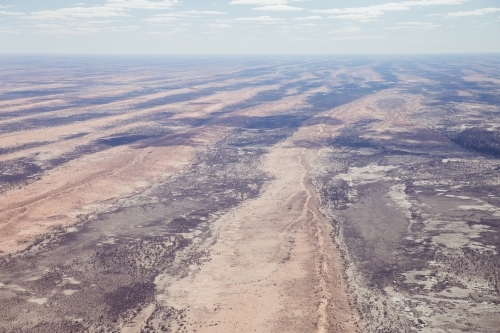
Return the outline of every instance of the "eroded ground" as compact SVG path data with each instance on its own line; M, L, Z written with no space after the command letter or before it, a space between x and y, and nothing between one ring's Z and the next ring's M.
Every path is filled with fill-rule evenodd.
M0 92L0 332L493 332L500 326L499 312L500 150L500 64L489 57L353 58L348 57L195 59L73 59L35 57L18 59L2 58Z

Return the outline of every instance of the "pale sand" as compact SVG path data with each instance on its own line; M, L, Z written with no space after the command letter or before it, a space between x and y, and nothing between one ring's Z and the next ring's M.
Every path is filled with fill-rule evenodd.
M187 330L205 332L355 332L357 313L349 308L345 281L341 278L342 264L330 235L331 225L318 210L319 204L316 194L310 183L308 172L308 161L314 158L314 154L285 142L274 147L266 157L263 169L276 178L259 198L248 201L221 217L213 228L215 244L211 248L211 260L202 266L200 271L187 278L181 279L166 287L159 296L167 305L177 308L189 307ZM158 281L159 288L162 289L162 281Z

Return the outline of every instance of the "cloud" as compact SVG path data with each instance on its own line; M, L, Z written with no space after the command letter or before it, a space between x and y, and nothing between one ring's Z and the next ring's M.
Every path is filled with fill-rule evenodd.
M184 28L178 26L172 29L171 27L169 30L155 31L149 31L148 34L153 35L159 35L157 36L166 35L172 35L172 34L181 32L185 30ZM185 24L182 25L185 26Z
M145 22L154 23L166 23L174 21L179 21L179 18L170 16L166 16L168 17L155 17L144 19Z
M483 9L478 9L469 11L453 12L449 13L444 16L447 18L455 18L471 16L480 16L485 15L491 13L500 12L500 8L481 8Z
M117 17L132 16L121 10L112 9L104 6L97 6L95 7L85 7L63 8L55 10L45 10L34 12L26 17L30 19L41 20L67 20L85 18L108 17Z
M179 18L190 17L201 17L204 15L222 15L227 14L226 12L212 11L203 11L192 10L188 11L185 11L169 13L161 14L154 15L153 17L142 20L150 23L162 23L174 21L178 21Z
M429 29L436 28L442 26L441 24L437 24L428 22L401 22L396 25L398 26L384 28L388 30L409 29Z
M227 14L226 12L210 11L201 11L191 10L189 11L171 12L167 13L159 14L154 15L153 17L201 17L204 15L222 15Z
M275 18L268 16L260 16L258 17L241 18L237 18L233 20L236 21L250 21L267 22L278 22L284 20L280 18Z
M361 30L362 29L356 26L349 26L341 29L336 30L332 30L328 33L349 33L360 32Z
M12 12L4 11L0 11L0 15L15 16L19 16L24 15L24 13L18 12Z
M167 9L181 2L178 0L163 0L159 1L145 0L108 0L105 6L113 8L122 9Z
M266 6L253 8L253 10L276 11L294 11L303 10L303 8L295 7L287 5L269 5L271 6Z
M49 23L39 23L35 25L36 31L37 33L46 34L79 34L81 35L96 34L109 31L110 32L117 32L128 33L136 30L140 27L133 25L129 25L116 27L103 24L103 21L86 21L71 24ZM98 23L102 25L97 24Z
M5 27L0 27L0 33L14 34L18 34L19 32L13 28Z
M209 15L220 15L227 14L227 12L213 11L205 11L189 10L191 11L186 11L180 12L178 13L188 14L192 14Z
M180 3L180 0L163 0L159 1L145 0L107 0L106 4L99 6L85 7L81 6L75 7L62 8L54 10L44 10L34 12L27 16L27 18L40 20L55 20L60 19L65 20L85 18L106 17L122 17L131 16L128 12L133 9L155 10L164 9L168 9L175 5Z
M296 20L301 21L306 20L319 20L323 18L320 16L308 16L306 17L298 17L293 19Z
M233 27L229 24L225 23L211 23L209 26L213 28L220 29L228 28Z
M441 5L455 5L462 4L470 0L420 0L418 1L404 1L397 3L394 2L364 7L355 7L342 9L338 8L323 10L312 10L312 12L330 14L335 14L330 18L335 18L365 21L372 21L376 19L387 12L409 10L413 8L418 7Z
M231 5L261 5L265 6L278 5L285 5L289 2L286 0L234 0L229 3Z

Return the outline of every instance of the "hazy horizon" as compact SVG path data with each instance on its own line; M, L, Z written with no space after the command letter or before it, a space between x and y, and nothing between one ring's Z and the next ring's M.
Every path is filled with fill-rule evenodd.
M0 53L113 54L281 54L421 54L466 53L500 53L500 6L496 0L451 0L379 1L269 0L182 1L178 0L96 0L81 2L62 0L39 2L2 0L0 6Z

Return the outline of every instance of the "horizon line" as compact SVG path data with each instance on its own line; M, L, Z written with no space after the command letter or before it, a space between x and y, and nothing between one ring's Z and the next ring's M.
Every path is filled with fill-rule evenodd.
M65 55L76 56L349 56L379 56L384 55L389 56L400 55L413 55L417 56L428 55L493 55L500 54L500 51L482 52L437 52L433 53L429 52L417 53L82 53L60 52L56 52L52 53L48 52L0 52L0 56L28 55L53 56Z

